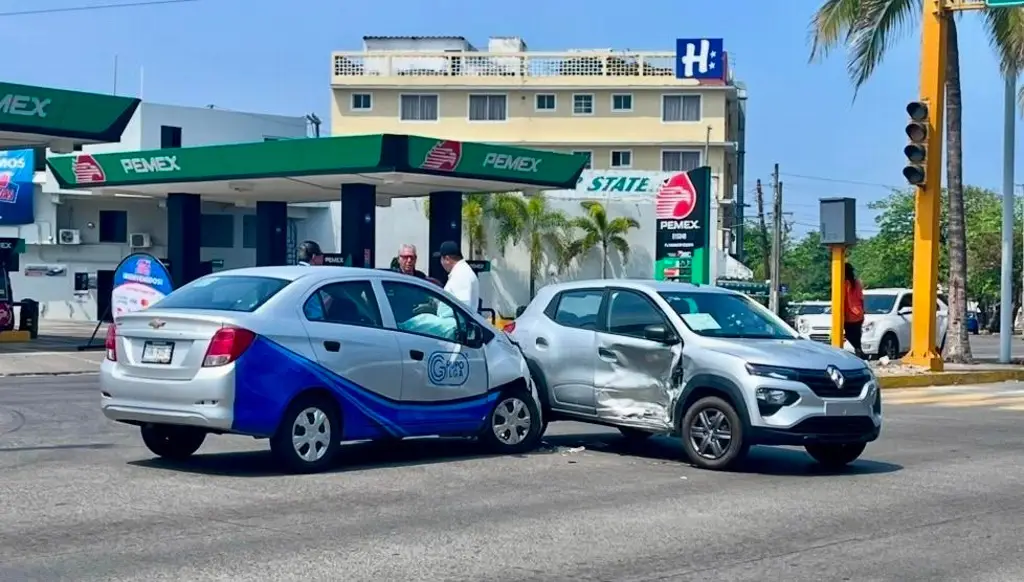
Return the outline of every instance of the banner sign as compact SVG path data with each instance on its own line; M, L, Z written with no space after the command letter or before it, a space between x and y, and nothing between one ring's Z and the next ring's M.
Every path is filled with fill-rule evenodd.
M675 73L676 79L715 80L726 79L726 62L723 39L719 38L703 38L701 39L676 39Z
M679 269L689 269L693 282L707 284L709 238L711 233L710 200L710 168L703 167L691 171L674 174L660 185L655 199L656 233L654 260L658 262L668 258L680 259Z
M136 253L124 258L115 270L111 298L111 312L115 322L121 314L139 311L149 307L158 302L173 291L173 284L166 266L153 256L145 253Z
M0 225L21 225L34 223L34 186L33 181L35 152L29 148L20 150L0 151Z

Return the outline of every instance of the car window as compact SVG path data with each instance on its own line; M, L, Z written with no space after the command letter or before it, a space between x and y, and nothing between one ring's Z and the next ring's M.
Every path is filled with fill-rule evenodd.
M328 284L318 289L308 298L303 307L303 312L308 320L330 323L371 327L382 327L382 319L372 285L369 281L350 281Z
M613 290L609 296L609 305L607 319L607 332L615 334L641 338L645 338L644 329L650 325L664 325L666 322L663 314L652 302L637 292L621 290Z
M887 314L891 312L897 299L896 295L890 294L872 294L864 294L864 310L866 314L872 314L876 315L883 314Z
M196 280L174 291L159 302L159 308L216 310L242 312L253 312L288 285L290 281L276 278L253 276L207 276Z
M457 342L466 337L469 325L467 317L463 311L446 298L423 287L401 283L385 281L383 285L388 302L394 314L398 329L404 331L453 342Z
M798 336L776 315L758 303L743 295L728 293L688 292L661 292L662 296L690 330L700 335L712 337L750 339L794 339Z
M592 289L588 290L569 291L561 293L555 300L557 305L552 318L555 322L564 326L596 331L598 322L598 314L604 294L604 290Z
M913 301L913 293L906 293L901 296L898 307L899 310L905 308L912 307Z

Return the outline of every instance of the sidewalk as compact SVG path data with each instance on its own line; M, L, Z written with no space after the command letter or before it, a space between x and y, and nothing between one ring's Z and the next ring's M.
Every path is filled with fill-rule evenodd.
M85 352L47 352L25 353L0 353L0 377L36 376L41 375L63 375L97 373L104 356L104 351L89 351Z

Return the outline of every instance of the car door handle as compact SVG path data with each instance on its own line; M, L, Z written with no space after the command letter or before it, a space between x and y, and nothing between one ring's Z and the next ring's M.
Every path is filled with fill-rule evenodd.
M408 353L412 359L416 361L422 361L424 358L424 352L417 350L412 350Z
M336 352L340 351L340 342L336 341L324 341L323 344L325 349L330 352Z
M617 361L617 358L614 352L604 348L598 348L598 353L599 357L606 361L613 362Z

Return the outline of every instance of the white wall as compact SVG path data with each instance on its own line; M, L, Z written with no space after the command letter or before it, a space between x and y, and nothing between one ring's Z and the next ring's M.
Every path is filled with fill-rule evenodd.
M145 150L160 149L161 125L182 127L182 147L263 141L267 138L301 138L307 136L307 125L304 117L291 117L214 109L143 103L135 115L141 119L141 140L136 148Z

